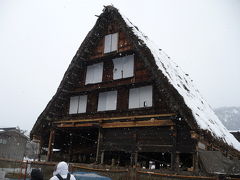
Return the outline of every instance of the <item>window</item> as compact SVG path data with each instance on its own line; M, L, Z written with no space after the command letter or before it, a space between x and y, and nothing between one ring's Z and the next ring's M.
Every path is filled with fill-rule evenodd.
M100 82L102 82L103 68L103 63L98 63L96 64L95 64L87 66L87 68L86 79L85 84L92 84Z
M107 53L115 51L118 49L118 33L113 33L115 34L110 34L105 36L104 47L104 53Z
M113 78L114 80L124 78L131 77L133 76L134 68L134 55L130 55L130 56L121 57L119 58L113 59L114 68L113 73Z
M74 96L70 98L70 103L69 114L73 114L84 113L86 112L87 102L87 95L83 95L79 96Z
M129 94L129 109L136 108L147 107L151 107L152 105L152 86L147 86L143 87L130 89Z
M5 139L0 139L0 144L7 144L7 140Z
M117 98L117 91L107 91L109 92L105 92L99 93L98 106L98 111L116 110Z

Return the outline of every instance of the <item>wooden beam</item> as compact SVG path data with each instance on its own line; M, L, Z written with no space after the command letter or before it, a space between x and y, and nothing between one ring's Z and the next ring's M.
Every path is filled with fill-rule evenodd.
M123 169L100 169L84 166L76 165L72 165L72 167L82 169L94 171L107 172L117 172L115 173L123 172L127 172L130 170L126 169L125 170Z
M38 149L38 153L37 158L38 156L38 161L41 161L41 157L43 144L43 140L42 137L39 141L38 146L39 144Z
M153 81L149 80L149 77L142 77L137 79L133 78L132 80L127 79L123 80L120 81L122 82L116 82L118 83L114 82L114 83L110 81L103 83L95 85L94 84L90 87L85 87L77 88L77 89L73 91L69 91L70 93L75 94L84 93L82 92L96 91L97 88L98 90L98 87L103 88L110 88L114 85L120 87L120 86L124 86L129 85L129 84L135 82L133 83L138 83L138 82L140 83L144 81L150 83ZM97 56L98 58L100 57L98 56ZM101 55L100 56L101 58Z
M33 135L32 141L36 143L40 143L41 139L41 137L36 135Z
M149 120L151 121L141 121L125 122L121 122L107 123L103 123L102 126L104 128L112 128L133 127L138 127L155 126L171 126L175 124L171 121L173 120L158 120L153 121Z
M168 117L176 115L174 113L170 113L168 114L159 114L147 115L131 116L115 117L107 118L103 118L87 119L71 120L56 121L52 123L58 124L65 123L72 123L85 122L102 121L116 120L125 119L132 119L147 118L164 117L168 116Z
M137 171L139 170L135 171L138 173L152 175L166 177L180 178L184 178L185 180L185 178L192 179L204 179L211 180L209 179L216 180L217 180L217 177L213 177L201 176L190 176L184 175L168 174L159 173L147 171Z
M102 129L100 126L98 129L99 133L98 131L98 141L97 145L96 158L96 163L99 163L100 161L100 149L103 137L102 130Z
M193 166L194 172L197 172L195 173L199 172L199 149L197 144L196 146L196 151L193 155Z
M101 159L100 164L104 164L104 153L106 152L102 151L101 154Z
M95 126L96 123L91 123L77 124L72 123L70 124L60 124L56 126L60 128L75 127L90 127Z
M175 125L172 120L148 120L146 121L140 121L122 122L117 122L105 123L97 124L101 127L104 128L115 128L132 127L140 127L157 126L171 126ZM96 123L90 123L76 124L73 123L69 124L60 124L56 126L60 128L81 127L92 127L96 126Z
M55 136L55 130L51 130L49 139L48 148L47 157L47 161L50 161L51 159L53 147Z

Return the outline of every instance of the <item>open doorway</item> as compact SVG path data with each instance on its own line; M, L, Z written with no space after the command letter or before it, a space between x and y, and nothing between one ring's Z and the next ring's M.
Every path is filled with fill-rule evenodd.
M146 169L170 169L171 167L171 153L167 152L143 152L138 154L138 165L143 168Z

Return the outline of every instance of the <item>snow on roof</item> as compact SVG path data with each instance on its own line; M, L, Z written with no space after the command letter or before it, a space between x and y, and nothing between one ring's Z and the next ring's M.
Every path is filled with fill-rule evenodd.
M146 36L124 16L120 13L122 17L125 21L127 25L131 28L133 33L143 42L139 41L139 45L146 45L150 50L155 60L158 67L167 78L170 84L172 84L174 87L184 99L185 103L192 112L193 116L195 119L200 129L206 130L210 132L214 136L221 139L229 145L240 151L240 144L232 134L228 131L215 114L212 109L209 105L202 97L199 92L194 86L191 79L161 50L159 50L152 41L149 40L147 36Z
M240 134L240 130L229 130L230 133L238 133L239 132Z

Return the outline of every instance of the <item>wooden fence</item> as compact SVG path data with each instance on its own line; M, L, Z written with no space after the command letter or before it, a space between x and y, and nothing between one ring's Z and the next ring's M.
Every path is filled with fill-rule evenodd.
M150 170L147 170L132 168L108 167L99 165L95 165L79 164L70 163L69 168L70 172L74 172L78 171L85 172L94 172L100 175L106 176L111 178L114 180L190 180L188 179L195 180L220 180L220 178L216 176L212 177L204 176L198 176L178 174L158 172L154 172ZM4 172L5 178L14 179L29 179L31 170L35 168L40 168L44 175L44 179L48 180L51 177L57 162L50 162L28 161L21 161L8 159L4 159L0 158L0 171ZM232 178L228 177L227 179L234 180L240 180L240 178Z

